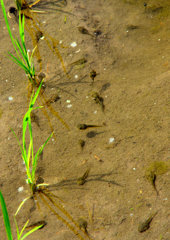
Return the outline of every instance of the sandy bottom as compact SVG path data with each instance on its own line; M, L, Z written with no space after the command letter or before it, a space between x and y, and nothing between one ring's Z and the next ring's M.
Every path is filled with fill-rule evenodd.
M168 80L170 80L170 9L169 1L146 1L147 7L142 1L128 0L85 0L67 0L67 5L62 1L42 1L35 7L45 11L44 15L32 13L35 24L39 20L39 27L46 38L39 40L36 54L40 53L42 67L38 62L35 55L35 63L36 73L43 72L47 75L44 81L45 90L39 97L37 105L42 105L48 101L43 110L35 110L36 121L32 121L34 140L34 147L35 151L43 144L53 129L55 134L46 146L38 163L36 176L43 179L45 183L53 184L49 190L63 200L63 205L77 222L80 217L85 219L88 223L87 231L91 239L100 240L170 240L170 214L169 209L170 193L168 184L170 179L168 171L156 175L156 187L158 194L146 177L146 170L155 162L161 162L168 165ZM0 12L0 79L1 83L0 92L0 188L5 198L9 213L13 232L16 237L15 225L12 217L20 203L24 198L29 196L29 188L25 181L26 177L19 147L11 128L15 131L20 140L22 140L22 120L28 106L29 84L24 72L6 56L8 52L14 53L1 11ZM17 218L20 229L28 218L31 224L44 219L48 225L31 235L28 239L53 240L78 239L48 208L37 193L37 199L41 210L34 206L33 200L28 200L19 213ZM66 74L61 63L61 59L50 50L48 42L50 36L56 39L56 47L62 57L64 65L68 74ZM141 233L137 230L139 225L155 212L157 212L152 221L149 229ZM26 44L28 49L33 49L30 33L31 20L26 19ZM0 210L0 240L6 240L6 235ZM18 36L18 25L13 16L9 21L13 33ZM90 168L86 182L82 185L77 185L77 179L82 176ZM77 128L78 124L96 125L97 127L81 130ZM54 115L56 111L69 127L69 131ZM94 93L98 93L99 99L104 104L104 108L94 100ZM5 0L6 9L14 5L12 0ZM80 140L84 141L85 145L81 149ZM92 70L97 75L92 79ZM25 189L21 192L17 192L20 187ZM53 99L58 94L59 100Z

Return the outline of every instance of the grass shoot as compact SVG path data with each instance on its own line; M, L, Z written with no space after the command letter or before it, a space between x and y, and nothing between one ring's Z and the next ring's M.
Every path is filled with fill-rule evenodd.
M6 231L7 237L8 240L12 240L14 239L12 233L11 227L9 219L9 217L5 201L3 196L0 190L0 202L2 210L3 220L4 218L4 223ZM28 232L23 235L23 233L29 222L29 220L26 222L21 231L19 231L19 229L15 216L14 217L14 221L16 225L17 234L17 238L18 240L22 240L24 239L35 231L41 228L44 225L40 225L32 229Z
M31 55L29 55L29 53L26 48L25 39L24 26L25 20L24 15L21 14L21 11L19 11L19 26L20 42L19 40L14 38L11 31L8 20L6 12L5 7L3 0L0 0L1 1L1 5L4 17L8 32L12 42L14 48L17 55L17 57L10 53L9 54L10 58L18 65L24 70L29 79L32 84L36 84L35 77L35 70L33 62L33 56L36 46L33 50Z
M12 130L17 139L22 154L22 158L25 164L27 177L26 181L30 186L33 194L36 188L36 180L35 175L38 159L48 141L52 137L53 133L48 137L44 144L40 147L36 153L37 154L34 154L33 139L32 129L31 120L31 112L36 109L42 108L42 106L36 107L34 109L34 105L40 91L42 84L42 82L41 82L35 94L34 95L34 90L33 92L30 101L29 108L25 115L23 119L23 130L22 143L22 147L14 131ZM29 144L27 147L26 142L26 134L28 128L29 134Z

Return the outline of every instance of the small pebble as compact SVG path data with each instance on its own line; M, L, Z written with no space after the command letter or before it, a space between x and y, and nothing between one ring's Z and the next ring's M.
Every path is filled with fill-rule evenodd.
M109 138L109 144L113 143L115 140L115 138L113 137L111 138Z
M11 97L10 95L8 98L9 101L12 101L13 99L12 95Z
M75 50L75 53L79 53L80 51L80 50L79 48L76 52Z
M77 46L77 43L75 42L73 42L69 45L74 48L75 47Z
M67 107L67 108L71 108L72 106L72 104L68 104Z
M24 187L22 186L18 188L18 192L22 192L24 189Z

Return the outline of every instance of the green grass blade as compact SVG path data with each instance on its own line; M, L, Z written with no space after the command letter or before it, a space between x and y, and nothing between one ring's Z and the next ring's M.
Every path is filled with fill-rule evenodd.
M33 145L33 138L32 131L31 118L29 118L28 121L28 125L30 137L30 144L31 148L29 150L30 152L29 153L32 157L32 165L33 163L34 156ZM35 183L35 179L33 178L32 177L32 182Z
M22 235L29 222L29 220L27 220L27 221L24 225L24 226L21 231L19 235L20 239Z
M17 57L14 57L11 53L10 55L13 59L29 76L29 80L33 83L34 83L33 78L35 75L35 71L34 66L32 61L32 57L30 60L26 47L25 42L24 25L25 21L24 18L24 14L21 18L21 14L19 9L19 30L21 43L20 45L19 41L14 38L11 31L8 20L6 12L5 7L3 0L0 0L4 17L8 32L12 42L14 48L17 55Z
M20 236L19 229L15 216L14 217L14 221L16 226L17 234L17 239L20 240Z
M15 47L14 38L13 38L11 30L9 24L6 12L5 7L3 0L1 0L1 4L4 17L8 32L11 39L12 43L15 49Z
M9 35L11 39L13 46L19 58L19 54L15 44L15 40L14 42L15 39L13 37L9 24L6 12L5 7L3 0L0 0L1 2L2 11L4 16L5 21Z
M18 39L15 39L15 43L19 50L22 56L22 57L24 60L28 58L27 56L27 52L26 54L22 47ZM21 59L21 58L20 57L20 59ZM27 65L27 62L26 63Z
M27 68L22 62L23 61L21 61L13 55L10 53L9 54L10 56L13 61L23 69L26 73L27 74L29 74L29 72Z
M34 232L39 229L43 226L43 224L41 225L36 227L31 230L24 235L21 239L22 240L23 240L28 236Z
M33 98L30 102L30 108L32 111L32 109L39 94L43 81L44 80L42 80Z
M15 211L15 216L16 216L24 204L29 198L30 200L30 196L28 197L23 200L22 201L17 209L16 213Z
M16 138L20 148L22 155L23 156L24 155L23 150L21 146L20 142L16 134L12 128L11 129L11 130Z
M9 240L13 240L11 229L9 218L8 213L6 206L5 201L1 192L0 190L0 200L3 216L4 222L7 235L8 239Z
M51 137L52 137L53 133L47 138L47 139L44 144L40 147L35 156L34 159L32 166L32 179L35 179L35 173L37 165L38 159L43 150L45 146L48 142Z
M23 144L23 148L24 156L27 156L26 145L26 141L25 140L26 136L24 135L26 135L26 131L28 122L28 118L29 118L28 112L27 112L24 117L23 120L23 140L22 138L23 142L22 140Z

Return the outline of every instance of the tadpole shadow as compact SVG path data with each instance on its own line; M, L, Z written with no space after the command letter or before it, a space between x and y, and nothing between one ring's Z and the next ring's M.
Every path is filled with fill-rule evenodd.
M66 7L67 5L67 1L65 0L53 0L55 1L47 0L42 0L40 1L34 5L33 4L32 9L34 9L46 11L55 11L65 13L70 15L74 15L74 14L67 11L62 10L62 8ZM32 1L28 3L30 4L34 2L32 2Z
M94 182L98 181L99 182L103 182L107 183L111 185L115 185L121 187L123 187L124 186L120 184L113 180L104 179L104 178L112 175L113 173L112 171L108 173L96 174L89 174L84 184L80 186L77 182L78 178L69 179L60 181L61 182L48 185L47 188L52 191L52 190L56 190L64 187L65 188L78 189L87 190L87 187L86 189L82 187L85 185L89 182Z

